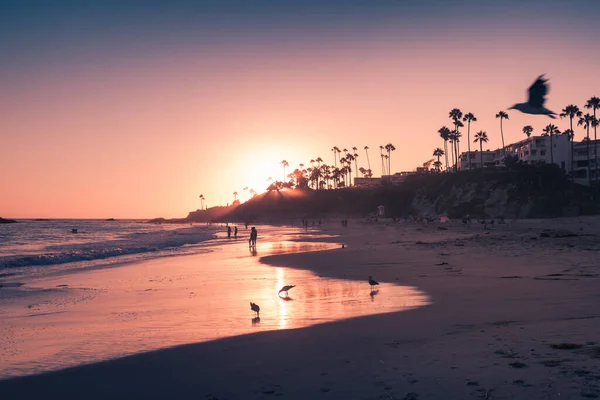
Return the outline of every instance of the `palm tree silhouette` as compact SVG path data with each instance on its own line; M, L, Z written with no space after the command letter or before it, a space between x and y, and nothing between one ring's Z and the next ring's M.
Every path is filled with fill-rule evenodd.
M337 160L339 151L340 151L338 147L336 146L335 146L331 149L334 153L334 164L337 169Z
M534 129L531 125L527 125L523 127L522 132L529 138L531 135Z
M590 163L590 154L589 150L590 136L589 137L590 131L590 127L592 124L594 117L588 113L580 117L578 121L577 125L581 125L585 128L587 132L586 136L587 164L587 168L588 182L591 186Z
M319 189L320 185L320 178L322 177L321 170L321 164L323 161L324 160L320 157L317 157L315 160L318 164L319 173L317 175L317 189Z
M594 148L595 173L595 179L598 180L598 157L597 128L598 124L596 116L596 110L600 108L600 98L596 96L592 96L586 103L585 108L593 110L593 116L594 118L592 122L592 126L594 127L594 141L595 139Z
M573 118L582 116L582 113L578 107L578 106L572 104L565 107L560 114L560 118L568 117L570 121L570 129L571 133L569 136L571 144L571 173L574 177L574 148L573 150L574 144L574 137L573 122Z
M443 140L444 142L444 151L445 157L446 171L448 170L449 164L448 160L447 143L450 138L450 133L451 133L450 129L445 126L441 127L437 132Z
M280 164L283 166L283 176L284 176L283 180L285 183L286 179L285 169L288 165L289 167L289 163L286 160L282 160Z
M199 197L201 201L201 210L205 209L204 208L204 202L205 198L202 193Z
M384 146L382 145L379 146L380 150L380 154L382 163L382 176L386 175L385 170L385 164L383 150L384 150Z
M462 135L458 130L454 130L453 132L452 130L452 138L454 147L455 161L454 167L456 172L458 169L458 163L460 156L460 149L459 147L460 139ZM462 124L459 120L458 123L462 125Z
M234 203L237 199L238 193L239 192L235 191L233 193L234 199Z
M440 148L436 148L433 153L433 156L437 157L437 161L436 166L439 173L440 171L440 164L441 166L440 157L443 156L445 154L444 150Z
M359 155L360 154L356 153L357 149L356 147L353 147L354 153L353 155L355 163L355 172L358 171L357 158L358 160Z
M349 153L347 154L346 155L346 159L348 166L347 165L347 170L349 174L349 177L348 186L352 186L352 171L351 167L352 161L356 160L355 159L353 155Z
M475 137L474 141L475 143L479 142L480 148L480 158L481 168L485 167L484 166L483 159L483 153L482 146L484 142L488 142L488 137L486 132L484 131L480 131L476 133L474 137Z
M449 117L453 120L454 128L455 126L454 132L458 132L458 125L461 124L460 119L462 118L463 114L461 110L457 108L453 108L449 113ZM454 145L453 149L454 153L454 158L455 160L454 167L455 173L457 170L458 159L458 155L456 152L457 148L457 144L458 138L454 135L453 141Z
M368 164L368 168L369 172L371 170L369 157L368 154L369 147L368 146L364 146L364 150L365 150Z
M561 133L557 126L556 126L552 124L548 124L543 130L544 135L549 135L550 137L550 145L551 159L551 163L555 163L553 161L553 136Z
M385 148L387 151L388 155L387 160L388 158L388 172L391 176L391 151L395 151L396 149L392 143L388 143L385 147Z
M501 111L496 114L496 118L499 118L500 120L501 137L502 141L502 146L503 154L505 154L505 147L503 133L503 125L502 123L503 119L509 119L509 117L507 113L503 111Z
M468 125L467 124L468 130L468 135L467 140L469 156L469 171L471 168L470 145L470 126L471 122L476 122L477 118L473 114L469 112L470 113L465 114L462 121L466 121Z

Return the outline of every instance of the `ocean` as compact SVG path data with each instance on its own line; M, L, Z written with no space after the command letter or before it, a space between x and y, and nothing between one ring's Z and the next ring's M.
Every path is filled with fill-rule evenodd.
M17 223L0 225L0 276L10 274L11 276L46 271L50 269L79 268L86 268L119 263L140 261L151 258L189 254L205 251L199 244L207 240L215 238L215 233L223 228L217 226L195 225L151 224L141 220L21 220ZM77 229L77 233L73 233L72 229Z
M0 226L0 371L0 379L39 373L175 346L264 331L299 328L349 318L406 310L428 304L428 297L416 288L383 282L373 291L367 281L326 278L307 270L266 265L260 260L274 254L322 251L342 248L335 236L288 227L257 226L259 234L256 249L249 249L247 238L250 232L241 227L238 238L227 239L224 226L155 225L137 221L64 220L28 221ZM279 290L286 285L295 285L288 296L280 297ZM260 315L250 309L251 301L260 305Z

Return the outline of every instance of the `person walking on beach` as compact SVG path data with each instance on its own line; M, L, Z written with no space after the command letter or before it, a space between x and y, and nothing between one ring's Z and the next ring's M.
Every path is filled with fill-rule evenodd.
M257 235L257 231L255 227L252 227L251 230L249 242L249 247L251 248L256 247Z
M231 237L232 230L230 226L227 226L227 236L229 240Z
M238 231L238 229L236 225L234 228L234 238L237 239Z

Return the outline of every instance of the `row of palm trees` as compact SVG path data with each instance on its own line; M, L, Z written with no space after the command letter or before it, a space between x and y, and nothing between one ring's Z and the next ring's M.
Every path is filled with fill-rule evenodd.
M271 182L268 188L269 190L296 187L311 187L315 189L331 189L352 186L352 171L357 177L359 172L363 177L373 177L373 172L371 167L369 153L369 146L364 146L364 148L367 164L367 168L358 166L358 160L360 156L357 147L352 147L351 151L345 148L341 149L335 145L331 150L333 153L333 165L325 164L322 158L318 157L309 161L310 165L306 165L301 163L293 171L288 173L286 169L290 165L286 159L279 162L283 169L283 181L278 181L268 177L267 181ZM396 150L395 146L391 143L379 146L381 162L381 175L391 174L391 153Z
M459 128L466 126L462 123L467 122L467 145L469 154L471 141L470 136L471 124L478 121L475 115L470 112L463 114L460 109L454 108L448 114L454 129L442 126L437 132L443 140L443 148L436 148L432 155L438 159L433 163L437 172L442 170L441 156L445 156L446 171L452 169L457 172L460 151L460 143L462 135ZM594 127L594 154L598 154L597 149L597 127L600 123L596 115L597 110L600 109L600 98L593 96L584 104L586 109L592 110L593 114L588 113L584 115L578 106L571 104L565 107L560 114L560 118L569 118L570 128L562 132L553 124L547 125L542 131L542 136L550 136L551 146L551 160L553 164L553 136L559 134L567 134L571 143L571 155L573 151L574 136L573 119L578 118L577 125L586 128L587 154L588 177L591 183L590 166L590 153L589 149L590 137L590 128ZM481 162L483 166L482 145L490 140L485 131L478 131L474 137L474 143L479 143ZM505 151L505 145L503 131L503 121L510 119L506 111L500 111L495 115L500 122L500 131L503 151ZM535 129L530 125L525 125L521 131L529 138ZM469 169L472 169L471 158L469 155L468 160ZM449 146L451 158L449 162L448 153ZM598 177L598 162L595 169ZM570 169L574 169L573 163ZM572 162L575 157L571 156Z

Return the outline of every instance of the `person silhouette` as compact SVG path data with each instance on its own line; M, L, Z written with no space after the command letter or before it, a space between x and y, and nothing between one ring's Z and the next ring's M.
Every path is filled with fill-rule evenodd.
M238 229L236 225L234 228L234 238L238 239L237 238L238 232Z
M230 226L227 226L227 236L229 240L231 237L232 230Z
M249 246L250 248L254 247L254 248L256 247L257 235L257 231L255 227L252 227L251 230L249 242Z

